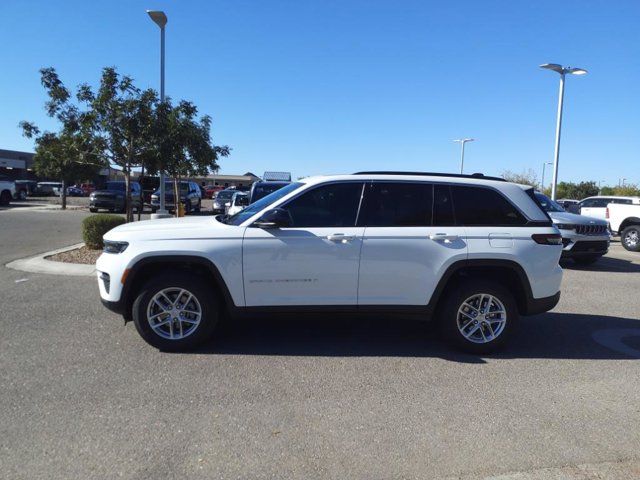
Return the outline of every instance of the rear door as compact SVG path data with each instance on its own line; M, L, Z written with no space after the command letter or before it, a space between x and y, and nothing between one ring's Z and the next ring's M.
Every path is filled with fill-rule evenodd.
M359 224L365 227L360 264L358 305L407 305L424 306L428 303L439 280L450 264L467 258L467 246L465 229L456 225L449 185L434 185L425 182L375 181L366 188Z

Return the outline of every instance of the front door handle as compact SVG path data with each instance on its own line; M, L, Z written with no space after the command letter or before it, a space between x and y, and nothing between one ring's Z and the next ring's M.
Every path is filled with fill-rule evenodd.
M435 234L428 235L430 239L436 241L442 241L445 243L450 243L456 240L458 240L459 236L457 235L449 235L445 233L435 233Z
M327 240L338 243L346 243L351 242L356 237L352 235L345 235L341 233L335 233L337 234L333 234L326 236Z

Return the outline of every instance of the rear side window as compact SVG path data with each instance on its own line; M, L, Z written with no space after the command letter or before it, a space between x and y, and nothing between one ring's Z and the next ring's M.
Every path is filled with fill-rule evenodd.
M433 188L431 184L421 183L376 183L370 186L365 197L364 211L361 215L361 224L373 227L397 227L430 226L432 219L432 204Z
M452 194L456 220L458 225L469 226L475 226L522 225L526 224L526 220L523 216L512 204L496 191L486 188L467 186L451 186L451 190Z

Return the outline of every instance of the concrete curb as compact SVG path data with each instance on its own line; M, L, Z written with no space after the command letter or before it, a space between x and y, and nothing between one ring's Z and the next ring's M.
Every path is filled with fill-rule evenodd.
M85 243L81 243L47 252L31 257L15 260L7 264L6 267L11 269L33 273L40 273L73 276L95 276L96 272L95 265L70 263L60 262L48 260L45 257L72 250L82 247Z

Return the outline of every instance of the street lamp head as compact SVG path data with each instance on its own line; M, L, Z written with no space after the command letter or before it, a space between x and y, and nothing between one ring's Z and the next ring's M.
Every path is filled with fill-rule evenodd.
M578 68L568 67L566 70L567 73L574 75L583 75L587 74L587 70L580 68Z
M584 69L580 68L568 67L564 67L558 64L548 63L550 64L544 64L540 65L540 68L551 70L556 72L562 75L566 74L579 75L583 75L588 72Z
M167 22L167 18L164 12L162 11L146 10L146 11L149 16L153 21L155 23L162 29L164 28Z
M452 141L456 142L460 142L464 143L473 141L476 139L470 138L465 138L463 139L455 139Z

